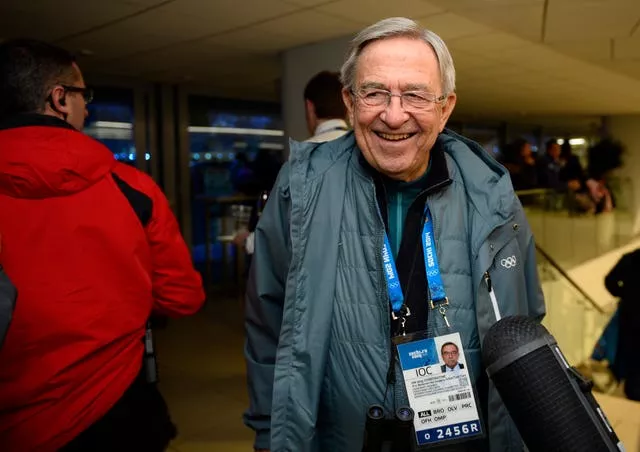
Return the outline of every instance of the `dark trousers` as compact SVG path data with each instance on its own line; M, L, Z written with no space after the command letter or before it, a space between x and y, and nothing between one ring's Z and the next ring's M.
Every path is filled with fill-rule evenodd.
M127 390L120 400L100 419L59 451L62 452L160 452L166 450L170 442L177 434L175 426L171 421L166 403L155 384L150 384L145 381L144 370L141 374Z

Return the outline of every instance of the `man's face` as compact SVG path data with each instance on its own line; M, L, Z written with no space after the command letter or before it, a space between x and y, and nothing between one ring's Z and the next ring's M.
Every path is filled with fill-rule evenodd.
M362 51L357 64L354 91L355 95L345 88L343 95L355 133L358 145L369 164L381 173L398 180L410 181L419 178L427 169L430 151L440 133L443 129L455 105L456 98L455 93L443 93L439 66L436 55L430 46L421 40L402 37L397 37L372 42ZM389 104L376 107L365 105L358 93L371 88L389 91L393 94L412 92L425 93L431 100L447 94L445 101L430 104L427 108L417 109L407 105L402 106L400 97L391 97Z
M445 345L442 350L442 356L445 363L447 367L452 368L456 366L458 362L458 348L454 345Z
M87 105L81 92L74 92L68 91L66 94L66 106L68 107L67 118L67 122L73 126L78 130L82 130L87 116L88 116ZM86 88L86 86L81 72L78 66L74 62L73 66L76 76L76 80L71 86L79 88Z
M551 158L555 160L559 159L561 152L561 148L559 144L555 143L553 143L548 150L548 153Z

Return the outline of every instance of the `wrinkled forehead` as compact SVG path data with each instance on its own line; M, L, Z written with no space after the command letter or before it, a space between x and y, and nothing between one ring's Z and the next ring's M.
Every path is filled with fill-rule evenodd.
M403 91L414 90L424 90L432 92L439 92L442 86L438 59L432 47L422 39L406 37L394 37L374 41L368 44L362 49L356 65L356 83L358 87L362 87L386 89L398 89Z

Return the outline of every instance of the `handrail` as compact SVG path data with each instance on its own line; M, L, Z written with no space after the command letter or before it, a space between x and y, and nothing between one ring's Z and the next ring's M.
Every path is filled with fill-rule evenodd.
M566 279L573 288L579 292L582 297L590 303L592 307L600 313L604 314L605 313L601 306L595 302L595 300L590 296L568 275L555 260L538 245L536 243L536 249L549 263L564 279Z
M531 189L519 190L515 191L516 196L521 197L519 196L539 195L550 194L554 194L558 193L558 190L553 189L549 188L533 188L535 189Z

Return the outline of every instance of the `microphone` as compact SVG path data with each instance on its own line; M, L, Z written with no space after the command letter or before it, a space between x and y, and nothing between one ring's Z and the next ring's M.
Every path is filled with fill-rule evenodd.
M591 393L592 384L568 364L555 339L544 327L529 317L521 316L504 317L490 328L483 341L483 358L487 371L530 452L615 452L625 450L602 410Z

